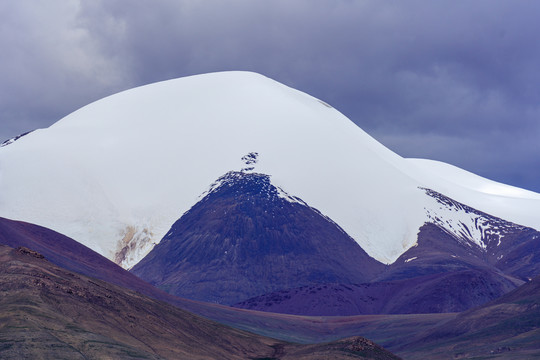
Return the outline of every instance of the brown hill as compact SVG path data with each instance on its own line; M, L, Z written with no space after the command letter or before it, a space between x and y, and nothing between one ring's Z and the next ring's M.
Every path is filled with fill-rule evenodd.
M199 317L170 305L117 286L63 269L49 262L39 253L24 247L16 249L0 245L0 359L34 358L39 359L243 359L271 358L278 359L326 358L331 359L360 358L393 359L397 358L371 342L357 337L326 344L310 345L296 345L236 330Z

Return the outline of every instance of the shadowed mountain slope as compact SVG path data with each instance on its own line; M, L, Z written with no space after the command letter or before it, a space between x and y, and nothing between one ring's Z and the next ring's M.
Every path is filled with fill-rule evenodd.
M281 289L320 283L338 283L350 284L368 281L385 266L367 255L354 240L332 221L297 198L292 197L270 183L270 177L264 174L240 172L229 172L218 180L209 193L178 220L159 244L131 270L134 274L172 294L193 299L226 304L231 304L253 296Z

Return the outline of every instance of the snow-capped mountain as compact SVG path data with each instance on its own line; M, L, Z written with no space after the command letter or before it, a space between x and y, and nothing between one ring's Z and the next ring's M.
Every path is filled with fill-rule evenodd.
M213 182L227 172L244 170L269 175L272 185L288 194L289 201L303 201L336 223L372 257L384 263L392 263L416 243L418 230L427 221L444 216L454 229L471 221L464 209L450 211L442 209L436 198L426 193L426 189L442 194L478 210L520 225L540 229L540 194L493 182L445 164L425 160L405 159L385 148L339 112L324 102L260 75L247 72L223 72L176 79L132 89L103 99L77 110L48 128L34 131L0 148L0 216L35 223L68 235L125 267L132 267L159 242L178 218L200 200ZM478 244L484 241L471 232L471 241ZM256 161L250 162L250 154L257 153Z

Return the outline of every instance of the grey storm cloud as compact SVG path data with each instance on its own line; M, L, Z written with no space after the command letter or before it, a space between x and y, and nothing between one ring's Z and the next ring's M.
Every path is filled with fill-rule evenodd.
M0 137L6 138L37 127L45 127L77 108L102 97L131 87L177 77L222 70L248 70L258 72L317 97L331 104L369 133L402 156L428 158L446 161L492 179L540 191L540 46L537 16L540 12L540 3L505 1L383 1L309 0L281 1L150 1L146 0L68 1L0 1L0 44L3 50L0 56Z

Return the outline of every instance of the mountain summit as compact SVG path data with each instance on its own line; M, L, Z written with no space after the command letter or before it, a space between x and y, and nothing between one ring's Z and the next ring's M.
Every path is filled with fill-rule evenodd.
M250 171L270 177L272 185L301 200L337 224L370 256L383 263L392 263L417 243L417 231L430 219L450 217L449 222L441 220L441 226L450 232L457 221L469 221L465 209L448 212L425 189L435 191L478 210L520 225L540 229L540 195L487 180L445 164L424 160L404 159L381 145L343 115L324 102L258 74L247 72L222 72L170 80L129 90L103 99L79 109L46 129L36 130L13 141L6 142L0 149L0 216L35 223L68 235L127 268L136 264L166 235L172 224L197 203L213 181L232 171ZM473 238L471 243L479 246L479 239Z

